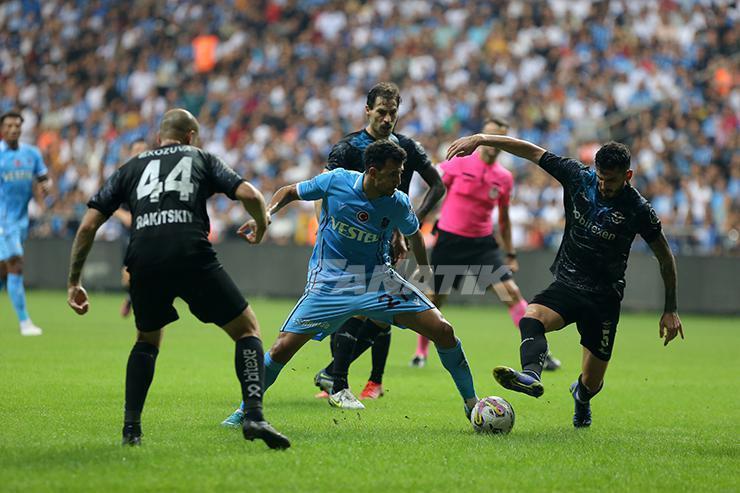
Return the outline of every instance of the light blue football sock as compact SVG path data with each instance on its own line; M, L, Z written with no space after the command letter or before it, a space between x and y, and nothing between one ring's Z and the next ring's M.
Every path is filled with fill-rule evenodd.
M282 369L283 369L285 365L280 363L273 360L272 359L269 352L265 352L264 360L265 374L265 380L263 390L264 388L265 393L269 387L274 383Z
M460 394L465 400L477 397L474 389L473 378L459 339L456 339L457 343L455 347L447 349L436 348L443 365L451 375Z
M274 383L281 371L285 365L277 362L271 359L269 352L265 352L264 359L265 375L265 379L263 388L263 392L266 392L270 386ZM244 410L244 402L242 402L240 406L241 409Z
M9 273L7 277L7 286L9 297L18 317L19 321L22 322L28 320L29 318L26 307L26 301L22 275Z

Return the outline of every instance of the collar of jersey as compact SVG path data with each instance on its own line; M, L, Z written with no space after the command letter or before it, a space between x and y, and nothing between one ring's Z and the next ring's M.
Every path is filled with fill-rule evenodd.
M362 194L367 198L364 192L363 185L365 174L366 173L361 173L357 178L354 183L353 188L354 189Z
M393 132L391 132L391 133L387 139L388 140L400 145L400 141L397 135ZM361 132L365 134L370 139L371 143L379 139L377 139L370 134L367 130L367 127L364 127Z

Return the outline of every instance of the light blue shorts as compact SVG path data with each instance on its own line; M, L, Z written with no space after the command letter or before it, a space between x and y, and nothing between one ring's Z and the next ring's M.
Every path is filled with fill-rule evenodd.
M28 230L26 227L14 226L7 227L0 226L0 261L5 261L13 257L23 257L23 244L27 237Z
M379 286L371 282L369 289L357 294L339 294L315 289L307 289L294 307L280 331L302 334L314 334L314 339L320 340L335 332L352 316L365 316L373 320L394 324L393 319L396 314L423 312L435 308L432 302L417 288L390 268L383 275Z

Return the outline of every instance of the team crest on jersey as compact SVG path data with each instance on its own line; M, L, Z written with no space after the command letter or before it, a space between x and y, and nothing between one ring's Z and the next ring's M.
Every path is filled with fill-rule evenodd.
M610 215L611 222L616 225L616 224L620 224L625 220L625 216L619 211L613 211Z
M497 199L499 196L499 191L497 187L492 187L489 192L489 198L493 200Z
M369 218L369 214L365 211L361 210L357 212L356 217L359 222L363 223L367 222Z
M21 161L16 159L15 161L14 159L14 163L15 167L20 167L22 166L22 162Z
M387 217L383 217L380 224L381 228L385 228L389 225L390 221L391 220Z

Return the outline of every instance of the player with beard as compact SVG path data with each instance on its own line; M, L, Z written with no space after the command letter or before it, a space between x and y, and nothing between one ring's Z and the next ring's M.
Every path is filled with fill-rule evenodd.
M364 173L363 153L368 146L376 141L386 139L399 145L408 154L398 189L408 194L414 172L418 173L429 187L416 214L421 223L443 196L445 191L441 178L420 144L407 136L394 132L401 100L399 89L394 83L382 82L375 85L367 94L365 112L368 123L364 129L346 135L331 149L326 167L328 171L341 168ZM316 396L326 398L348 387L347 376L351 363L372 346L372 367L369 379L360 395L360 399L376 399L384 394L382 381L389 350L391 334L390 325L377 321L355 317L347 320L339 330L331 335L330 343L333 359L314 377L314 383L322 390ZM391 254L393 263L407 256L408 250L404 236L395 230L391 240ZM239 426L244 412L241 406L221 423L225 426ZM359 409L365 408L358 400L343 401L343 405ZM321 201L316 201L317 217L321 209ZM337 402L330 399L329 403L333 405Z
M590 400L602 390L606 370L612 354L625 283L625 272L632 243L637 233L645 240L657 258L665 289L664 311L659 321L659 335L666 345L679 334L683 337L683 329L677 310L676 290L677 278L675 261L661 227L661 222L651 206L630 183L632 175L630 150L622 143L610 142L602 146L595 155L595 168L591 169L575 159L557 156L532 143L506 136L479 134L456 140L448 149L447 158L469 155L480 146L490 146L536 163L563 185L566 222L563 239L551 269L555 282L533 298L520 322L522 342L520 348L521 372L505 366L493 368L494 377L505 388L539 398L544 392L541 374L548 347L545 334L576 322L583 354L581 373L570 388L575 407L572 425L578 428L591 426L592 421Z
M397 189L401 182L406 153L400 146L388 140L379 140L369 145L364 152L365 173L360 173L339 168L319 175L309 180L283 187L274 194L268 210L273 215L295 200L323 200L319 231L310 261L305 291L285 321L275 342L265 356L265 388L270 387L291 358L311 339L321 340L335 331L353 316L358 315L413 330L428 337L435 343L441 362L452 378L463 401L466 415L469 419L471 409L477 402L472 376L460 341L456 338L452 327L420 290L403 278L392 268L390 254L390 237L396 229L407 238L424 278L431 280L424 240L419 230L419 222L406 194ZM357 401L346 386L331 396L340 408L354 408L343 404ZM255 227L252 220L241 227L242 232Z

